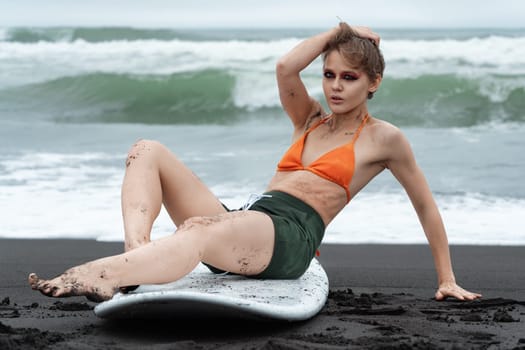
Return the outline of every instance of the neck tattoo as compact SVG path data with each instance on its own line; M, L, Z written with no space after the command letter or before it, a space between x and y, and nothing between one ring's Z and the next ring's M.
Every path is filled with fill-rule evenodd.
M328 124L330 133L331 132L336 132L337 128L335 118L333 114L328 115L323 123ZM356 131L359 126L358 126L353 130L345 130L344 135L346 135L346 136L355 134ZM359 121L360 125L366 117L366 113L364 117L358 116L355 119Z

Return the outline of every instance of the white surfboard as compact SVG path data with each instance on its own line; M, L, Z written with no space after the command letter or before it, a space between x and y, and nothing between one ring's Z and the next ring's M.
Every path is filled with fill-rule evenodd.
M252 279L235 275L218 275L211 272L203 264L199 264L190 274L175 282L161 285L143 285L128 294L117 293L113 298L97 305L94 310L97 316L108 319L155 318L204 318L217 317L224 318L259 319L297 321L309 319L319 312L326 302L329 288L327 275L318 261L313 259L308 270L299 279L287 280Z

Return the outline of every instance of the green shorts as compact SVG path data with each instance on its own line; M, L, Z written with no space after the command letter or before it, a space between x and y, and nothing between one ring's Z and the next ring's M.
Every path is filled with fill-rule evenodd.
M266 193L248 209L265 213L270 216L273 222L275 235L274 251L270 263L266 269L259 274L248 276L252 278L271 279L294 279L299 277L307 270L321 243L325 230L324 222L318 213L310 206L299 199L286 193L278 191L271 191ZM214 273L223 273L227 272L206 264Z

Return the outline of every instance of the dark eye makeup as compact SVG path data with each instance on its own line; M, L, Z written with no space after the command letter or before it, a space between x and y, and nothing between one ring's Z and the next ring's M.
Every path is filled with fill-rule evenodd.
M360 74L356 72L342 72L340 76L341 76L341 79L345 80L352 81L356 80L360 78ZM336 74L329 70L325 70L323 74L324 78L330 79L335 78Z

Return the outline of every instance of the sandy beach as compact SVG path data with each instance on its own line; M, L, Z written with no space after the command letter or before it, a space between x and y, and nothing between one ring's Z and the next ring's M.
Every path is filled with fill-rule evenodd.
M479 246L451 246L452 255L457 279L463 287L483 294L483 299L474 302L434 301L435 274L429 250L426 245L322 245L319 259L330 278L330 295L327 303L318 315L307 321L295 323L282 323L195 319L190 321L175 317L169 320L147 321L109 321L96 318L92 309L95 304L83 298L51 299L31 290L25 280L29 272L36 272L43 277L51 277L71 266L92 259L121 252L123 243L111 243L88 240L19 240L1 239L0 244L0 349L7 349L258 349L525 349L525 247Z

